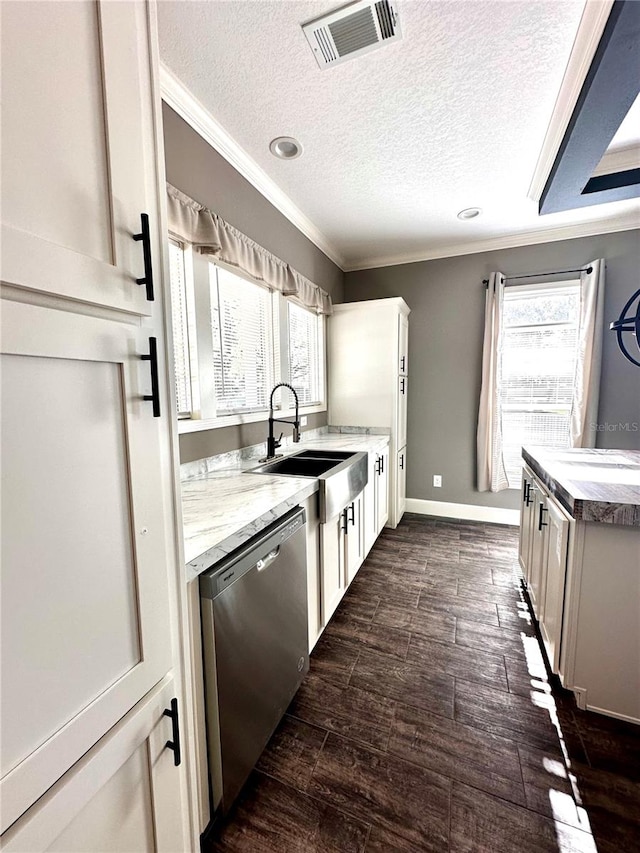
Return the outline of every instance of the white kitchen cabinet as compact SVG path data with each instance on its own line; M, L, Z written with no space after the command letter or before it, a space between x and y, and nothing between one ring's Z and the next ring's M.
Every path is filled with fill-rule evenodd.
M145 697L95 746L13 825L2 837L2 850L6 853L57 851L61 853L102 853L107 850L119 851L173 853L189 848L180 821L172 817L180 809L183 795L174 763L174 752L165 747L167 740L173 741L172 722L164 713L177 691L172 679L167 677Z
M305 508L306 518L305 532L306 538L306 554L308 610L309 651L311 652L322 631L322 598L320 541L321 527L319 519L318 495L317 492L301 504Z
M2 413L2 747L2 843L15 836L19 822L21 838L44 838L38 845L87 850L105 841L102 815L119 813L125 838L143 840L152 820L148 849L191 849L187 814L178 792L185 783L184 765L173 767L173 752L165 750L167 718L162 721L163 740L154 740L161 715L136 714L137 753L120 725L161 682L175 685L161 699L166 705L180 690L175 522L172 507L171 408L165 351L158 164L154 124L154 8L142 2L68 4L2 3L3 101ZM78 820L68 837L57 824L58 808L43 808L90 754L93 779L118 778ZM135 279L144 275L143 243L132 238L140 230L142 212L149 214L150 232L145 251L155 262L156 282L153 302ZM128 837L125 825L133 798L131 778L140 781L139 820ZM171 769L172 779L156 788L151 761ZM111 763L107 742L123 757L122 772Z
M328 324L329 381L328 385L329 423L335 426L355 426L375 429L390 433L390 458L396 460L407 444L408 354L407 349L409 308L401 297L336 305ZM389 473L389 493L388 524L393 527L397 526L404 511L406 492L406 471L393 464Z
M548 513L547 504L548 495L546 491L538 481L534 479L530 492L532 504L530 559L527 587L536 618L540 620L544 605L544 594L546 587L546 568L548 525L546 519Z
M405 510L406 504L406 484L407 460L406 447L402 447L397 455L395 475L396 484L396 492L394 496L396 503L396 512L399 519L401 518Z
M387 446L382 451L369 452L368 469L368 482L363 494L364 557L366 557L387 520L388 516L388 480L389 452Z
M534 505L533 496L531 491L533 483L533 473L524 465L523 472L523 483L521 497L521 512L519 532L519 563L526 583L528 584L530 574L531 548L534 514Z
M152 112L147 9L142 2L93 2L53 3L36 0L26 3L1 3L3 96L2 113L2 280L6 283L137 314L150 316L153 303L147 300L146 286L136 285L136 279L144 277L143 243L132 238L141 231L141 213L150 215L157 275L161 273L157 245L158 210L155 178Z
M571 524L571 518L552 497L548 497L546 503L547 544L545 566L545 585L542 611L540 617L540 629L550 665L553 672L558 674L562 624L567 557Z
M336 516L320 526L321 556L321 567L322 627L326 626L364 560L365 534L363 517L364 491Z

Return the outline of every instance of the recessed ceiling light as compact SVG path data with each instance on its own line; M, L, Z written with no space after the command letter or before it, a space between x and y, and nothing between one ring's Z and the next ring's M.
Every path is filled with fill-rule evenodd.
M481 208L473 207L461 210L457 215L457 218L461 220L467 220L472 219L480 215L482 211Z
M272 140L269 146L271 153L275 156L281 159L288 160L294 159L298 157L302 154L302 146L297 140L291 137L282 136Z

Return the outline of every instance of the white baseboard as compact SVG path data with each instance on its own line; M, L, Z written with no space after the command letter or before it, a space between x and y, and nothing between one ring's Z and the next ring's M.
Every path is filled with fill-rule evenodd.
M406 511L420 514L459 519L511 525L518 526L520 522L520 514L519 510L446 502L406 498Z

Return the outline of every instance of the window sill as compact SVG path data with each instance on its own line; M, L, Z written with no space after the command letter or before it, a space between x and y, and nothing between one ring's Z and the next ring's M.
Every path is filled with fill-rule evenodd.
M178 419L178 434L210 430L250 423L263 422L268 421L268 411L263 411L243 414L231 415L213 419ZM313 406L300 407L299 412L300 416L317 413L326 412L327 408L326 403ZM275 416L279 418L293 418L295 414L295 408L285 410L276 410Z

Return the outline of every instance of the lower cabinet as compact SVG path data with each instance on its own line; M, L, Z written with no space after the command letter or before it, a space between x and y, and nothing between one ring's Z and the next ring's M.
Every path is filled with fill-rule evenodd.
M172 676L168 675L65 774L17 821L2 836L2 853L38 853L44 851L95 853L106 850L175 852L190 849L190 843L183 830L184 823L174 817L186 811L179 774L174 763L175 752L165 745L173 739L172 720L164 714L176 692Z
M523 484L521 496L521 517L519 533L519 561L525 582L529 580L531 556L531 549L532 529L534 516L533 497L532 491L533 483L533 473L525 466L523 470Z
M327 624L364 559L364 532L363 515L364 491L336 516L320 526L321 564L321 611L323 628Z
M546 503L547 513L547 541L545 567L545 584L539 617L541 633L551 668L554 673L558 674L560 670L560 651L564 597L571 518L554 499L548 498Z
M396 502L396 508L395 515L396 525L400 522L405 511L406 505L406 481L407 461L406 446L400 449L397 454L396 467L396 485L394 497Z
M531 517L529 561L527 580L527 587L536 617L540 619L542 613L546 576L547 524L546 520L548 495L537 481L533 481L530 492L532 513Z
M389 450L387 446L383 450L369 453L369 471L368 482L363 494L364 555L367 555L388 519L389 511Z

